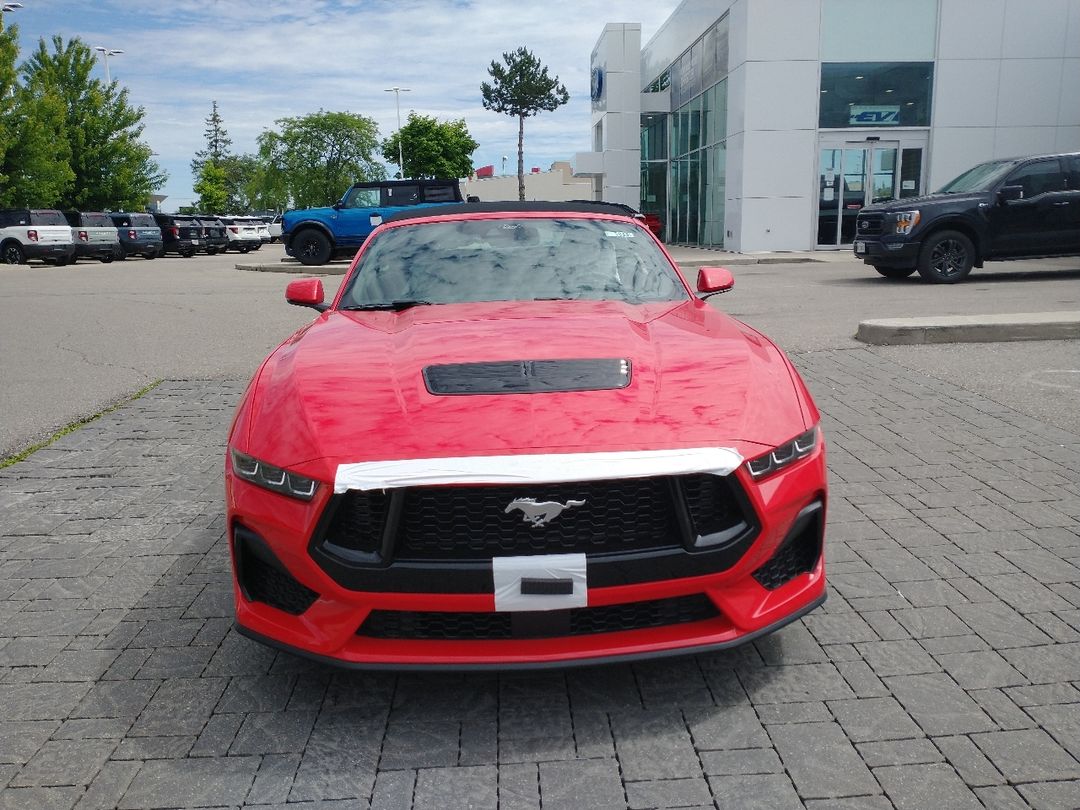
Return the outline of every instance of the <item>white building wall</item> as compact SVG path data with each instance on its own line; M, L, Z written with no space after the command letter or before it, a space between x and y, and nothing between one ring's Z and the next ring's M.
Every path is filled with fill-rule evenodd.
M602 87L600 99L594 99L590 125L593 132L599 127L603 156L598 166L594 158L579 154L575 160L578 175L595 175L600 177L600 199L636 207L640 206L640 109L641 75L640 71L641 29L638 23L608 23L591 57L590 72L601 71Z
M1080 36L1080 0L941 0L934 93L933 128L931 132L928 189L935 189L974 164L989 159L1059 151L1080 150Z
M812 248L811 216L816 213L815 161L819 87L818 43L821 13L820 0L739 0L732 7L729 22L730 38L728 178L726 194L725 249L746 252ZM738 184L732 183L733 166L739 162Z
M906 0L900 4L878 0L684 0L641 52L639 26L613 23L606 26L591 60L605 69L607 96L594 109L591 124L603 129L603 155L578 155L577 172L603 172L602 197L636 206L640 205L638 131L642 96L629 97L661 73L726 12L729 16L729 70L727 84L725 247L736 252L813 249L816 239L819 81L821 61L935 61L933 104L926 161L926 190L932 190L978 162L998 157L1080 149L1080 0ZM651 110L659 94L648 97ZM880 36L866 36L867 31L885 32Z

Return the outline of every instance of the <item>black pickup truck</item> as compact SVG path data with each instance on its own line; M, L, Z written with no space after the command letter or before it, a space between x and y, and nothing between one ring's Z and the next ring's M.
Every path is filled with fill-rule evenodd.
M1080 255L1080 153L1063 154L990 161L973 167L931 195L866 206L857 216L854 254L887 278L904 278L917 271L925 280L936 283L954 283L966 277L973 267L982 267L985 261Z

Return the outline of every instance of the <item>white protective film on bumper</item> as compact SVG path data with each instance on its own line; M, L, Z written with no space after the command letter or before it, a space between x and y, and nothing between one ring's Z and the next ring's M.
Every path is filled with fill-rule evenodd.
M587 606L586 554L566 554L507 557L496 557L492 559L495 606L495 611L543 611ZM572 584L570 592L557 594L537 594L523 593L523 580L557 581Z
M727 476L743 462L742 456L733 448L689 448L683 449L583 453L483 456L377 461L338 465L333 490L338 494L351 490L369 491L428 485L552 483L704 473Z

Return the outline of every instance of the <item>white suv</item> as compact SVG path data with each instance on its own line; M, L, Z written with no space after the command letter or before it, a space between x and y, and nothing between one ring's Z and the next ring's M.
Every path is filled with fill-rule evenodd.
M74 257L75 247L72 237L72 228L59 210L14 208L10 209L0 209L0 258L6 264L21 264L30 259L39 259L59 266L66 264Z

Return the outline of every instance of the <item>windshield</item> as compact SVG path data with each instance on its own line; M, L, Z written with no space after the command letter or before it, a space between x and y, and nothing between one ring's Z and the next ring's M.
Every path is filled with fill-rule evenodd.
M638 303L688 299L687 291L668 260L642 228L624 222L565 218L506 219L500 218L440 222L418 222L384 231L368 246L342 297L340 308L400 308L411 303L433 304L520 300L608 300Z
M1017 160L1002 160L980 164L968 170L939 189L938 193L962 193L984 191L990 190L1001 178L1007 171L1017 164Z

